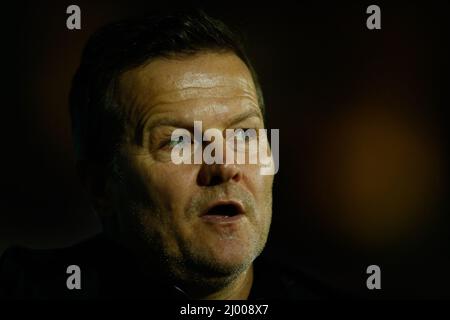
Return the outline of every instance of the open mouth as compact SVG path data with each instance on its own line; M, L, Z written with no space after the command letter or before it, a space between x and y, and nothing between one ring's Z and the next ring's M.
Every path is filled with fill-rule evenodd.
M235 221L241 218L244 214L244 210L241 204L237 202L217 202L209 207L201 216L202 219L212 222L230 222Z

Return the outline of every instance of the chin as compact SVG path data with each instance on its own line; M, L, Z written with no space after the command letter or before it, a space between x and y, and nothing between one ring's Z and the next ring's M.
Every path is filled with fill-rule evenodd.
M183 268L177 272L175 276L177 280L188 288L196 288L204 291L205 294L212 292L227 285L237 278L251 266L253 259L245 258L247 259L234 260L220 260L215 259L190 261L186 264L183 264Z
M217 259L213 260L209 265L210 269L219 275L227 276L231 276L237 274L239 274L244 271L247 270L254 260L253 257L232 257L234 258Z
M191 255L192 266L201 273L214 277L227 277L232 278L237 276L248 269L250 267L254 260L261 251L256 249L258 248L246 246L241 243L223 243L220 245L205 251L201 255L199 251Z

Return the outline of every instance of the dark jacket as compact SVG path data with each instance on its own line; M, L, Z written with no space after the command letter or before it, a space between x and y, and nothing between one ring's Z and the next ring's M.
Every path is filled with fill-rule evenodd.
M186 299L183 293L161 277L156 275L149 277L140 272L134 259L128 252L121 247L101 236L97 236L74 246L62 249L36 250L17 247L10 248L5 252L0 260L0 297L5 298L58 299L127 298L162 299ZM268 261L266 258L261 257L255 260L254 269L254 281L249 298L250 300L267 299L316 299L332 297L333 293L318 282L296 271ZM78 265L81 271L81 290L74 289L69 290L66 283L69 276L66 269L71 265Z

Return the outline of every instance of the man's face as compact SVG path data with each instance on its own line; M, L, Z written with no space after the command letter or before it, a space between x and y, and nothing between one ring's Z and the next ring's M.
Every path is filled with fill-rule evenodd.
M195 121L202 121L203 131L213 127L221 130L243 128L263 129L264 125L253 81L245 64L234 54L204 53L175 59L157 59L148 64L124 73L120 79L116 98L125 115L125 131L119 157L120 181L113 196L119 210L119 220L126 233L134 233L148 248L164 256L171 271L179 275L191 271L207 271L213 274L226 276L246 270L263 248L267 238L271 221L272 191L273 176L261 175L259 164L174 164L171 160L171 135L174 129L183 128L192 131Z

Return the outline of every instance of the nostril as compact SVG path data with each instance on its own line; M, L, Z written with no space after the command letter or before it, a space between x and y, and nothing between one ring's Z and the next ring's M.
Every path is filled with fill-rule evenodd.
M241 169L237 166L233 165L213 164L209 165L203 164L198 175L197 179L197 183L202 186L214 186L229 182L230 181L238 182L242 178L242 174Z
M206 175L208 174L203 174L198 177L198 183L203 186L214 186L219 185L225 182L227 182L219 175L214 174Z
M223 178L220 174L218 174L213 170L212 165L207 165L209 166L204 166L201 170L197 178L197 183L202 186L214 186L219 185L225 182Z
M216 175L216 176L211 177L210 182L209 180L209 185L212 186L218 185L222 183L223 181L223 179L219 176Z

